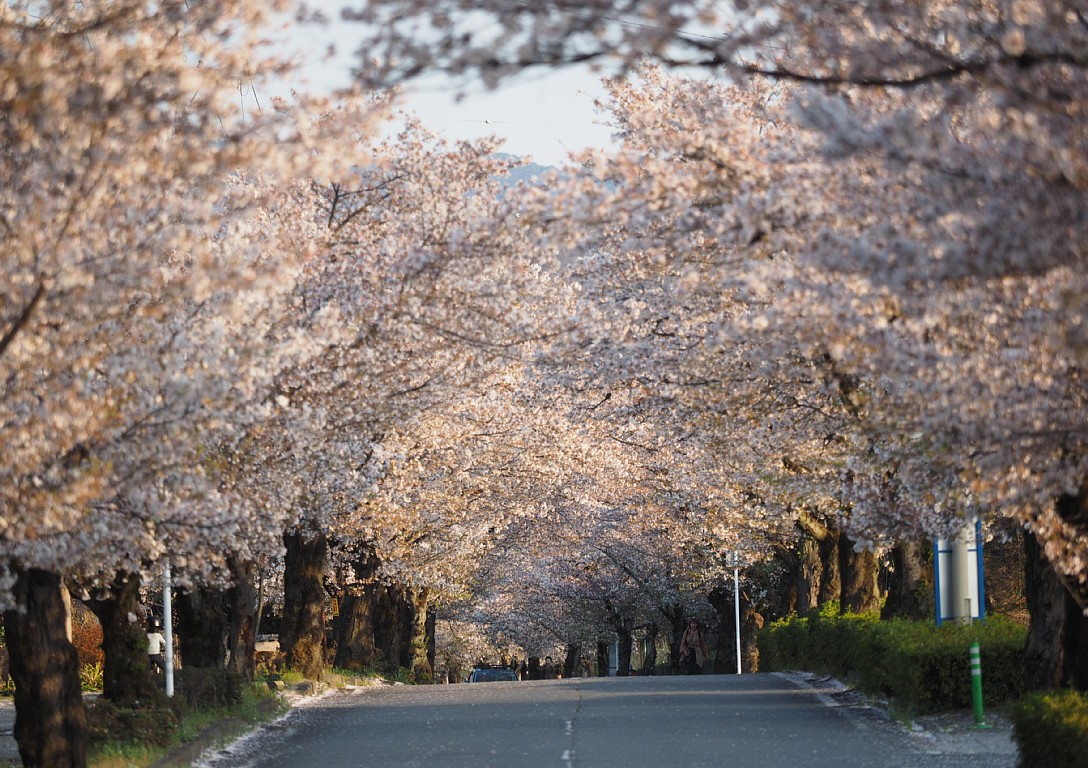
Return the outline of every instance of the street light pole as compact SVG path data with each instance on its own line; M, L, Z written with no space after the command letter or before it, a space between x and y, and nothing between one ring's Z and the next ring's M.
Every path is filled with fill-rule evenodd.
M734 549L733 554L734 588L735 617L736 637L736 653L737 675L742 674L741 653L741 636L740 613L739 578L739 557L738 552Z
M173 662L172 602L171 597L171 573L169 565L165 566L163 580L163 611L165 642L165 652L164 656L165 664L165 693L167 697L172 697L174 693Z

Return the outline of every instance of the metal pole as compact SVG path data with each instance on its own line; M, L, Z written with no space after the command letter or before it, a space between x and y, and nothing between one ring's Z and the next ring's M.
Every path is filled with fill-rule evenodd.
M171 588L171 573L169 565L164 568L163 587L163 603L165 646L165 652L164 656L165 662L165 693L167 697L172 697L174 693L173 662L173 642Z
M739 578L739 557L737 551L733 551L735 611L736 639L736 655L737 675L742 674L741 653L741 636L740 613Z

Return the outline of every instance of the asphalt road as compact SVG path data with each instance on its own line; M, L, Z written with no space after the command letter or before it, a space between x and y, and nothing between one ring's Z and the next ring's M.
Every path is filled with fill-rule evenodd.
M873 766L924 766L928 768L1013 768L1017 760L1005 733L994 750L975 741L949 739L937 745L838 689L806 684L782 675L604 678L536 682L358 688L332 692L301 704L286 716L197 763L204 768L337 768L351 766L453 768L695 768L703 766L750 768L804 765L808 768L869 768Z

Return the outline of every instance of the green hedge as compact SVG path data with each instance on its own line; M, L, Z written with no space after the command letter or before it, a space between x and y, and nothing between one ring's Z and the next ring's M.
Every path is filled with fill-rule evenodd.
M1082 768L1088 760L1088 695L1070 691L1032 694L1017 703L1012 712L1016 740L1020 747L1020 768Z
M766 626L758 636L761 670L801 669L848 678L864 690L893 697L901 705L920 714L972 707L969 647L974 640L980 643L984 704L991 706L1018 698L1022 694L1023 662L1026 628L999 617L989 617L984 624L962 625L898 620L881 621L875 616L841 615L825 612L805 618L792 617Z

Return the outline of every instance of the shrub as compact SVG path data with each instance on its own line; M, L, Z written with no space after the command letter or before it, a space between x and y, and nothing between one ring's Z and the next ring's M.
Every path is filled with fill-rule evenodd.
M102 692L104 684L104 665L101 663L90 664L82 665L80 669L81 689L85 692Z
M1022 689L1025 628L1000 617L991 617L985 624L936 626L932 623L902 620L880 621L872 616L835 615L827 612L807 618L792 617L765 627L758 639L763 669L795 668L849 677L865 690L892 696L903 706L921 713L969 707L972 702L969 650L972 641L980 641L984 702L991 705L1018 698Z
M190 709L213 709L229 707L238 703L242 698L245 681L240 675L217 668L186 668L175 671L175 698L180 706Z
M170 744L177 729L179 721L177 715L172 709L159 707L132 708L120 707L106 699L98 699L87 706L88 735L93 742L117 742L137 744L149 744L160 747L164 747Z
M1020 768L1079 768L1083 766L1088 752L1088 695L1069 690L1029 695L1016 704L1012 710L1015 737L1020 749Z
M76 649L81 667L104 663L104 654L102 648L103 630L96 616L85 608L74 610L72 624L72 642Z

